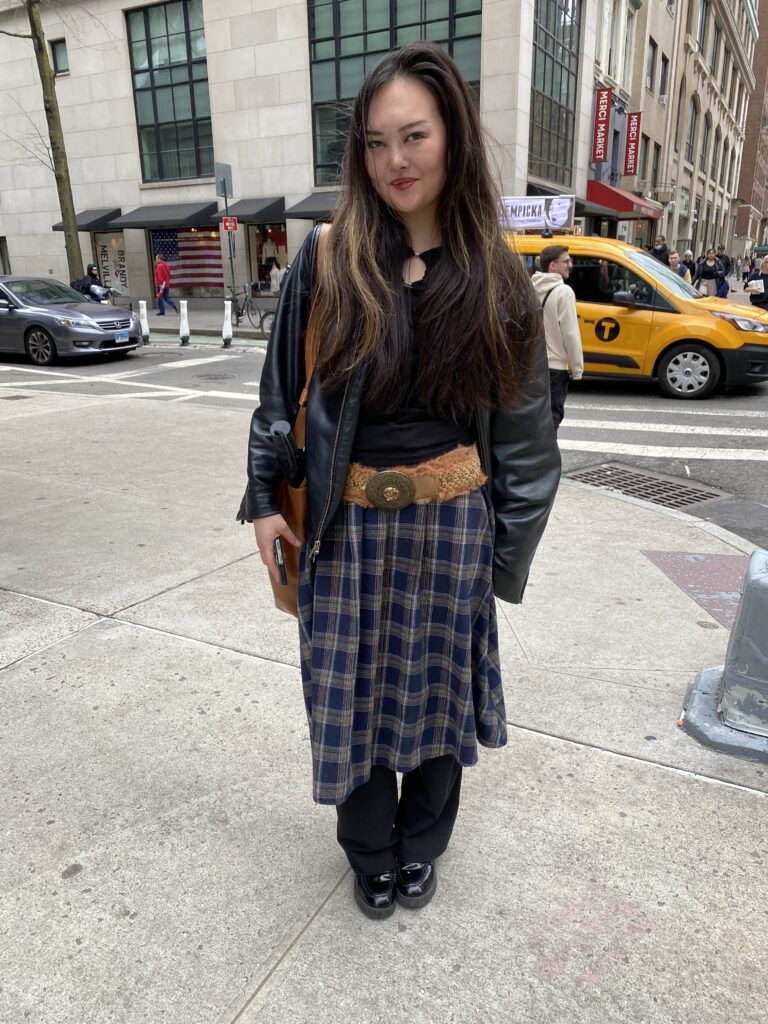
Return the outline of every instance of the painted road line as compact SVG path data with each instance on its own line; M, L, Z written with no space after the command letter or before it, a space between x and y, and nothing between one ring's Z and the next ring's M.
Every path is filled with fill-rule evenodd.
M185 368L197 366L228 359L231 359L231 354L221 355L187 360L182 358L177 361L162 363L154 367L154 369L175 368Z
M576 409L581 411L600 412L614 412L651 414L690 415L696 416L761 418L765 420L767 415L765 411L733 409L729 410L705 408L705 402L698 403L696 407L682 407L682 402L673 400L664 405L634 406L606 404L590 404L577 401L573 401L569 398L567 402L567 410Z
M558 438L558 444L561 450L591 452L665 459L679 459L685 461L703 460L708 461L768 461L768 450L754 449L721 448L667 447L615 443L611 442L568 440Z
M256 381L252 382L242 382L242 386L255 387L253 388L259 389L260 387L260 382L254 382Z
M720 427L705 425L675 424L604 420L574 419L566 419L562 421L561 429L580 428L629 432L652 432L656 433L710 435L730 437L768 438L768 430L761 430L745 427Z

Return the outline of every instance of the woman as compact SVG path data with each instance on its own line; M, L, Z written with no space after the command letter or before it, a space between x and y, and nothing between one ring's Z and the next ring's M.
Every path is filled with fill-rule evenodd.
M319 228L308 238L286 277L266 358L249 444L249 485L238 517L253 520L260 556L277 583L274 542L298 544L274 503L280 475L268 428L277 419L293 422L304 383L303 337L314 293L313 336L322 339L308 395L306 458L309 518L300 566L299 619L302 676L311 737L315 802L337 806L337 837L355 873L354 898L368 917L388 917L397 902L413 909L427 904L436 889L435 861L448 844L458 811L462 768L477 762L477 744L499 748L507 741L493 594L518 603L558 485L560 464L549 411L548 373L537 304L522 263L506 246L498 225L498 194L492 185L474 98L452 59L437 44L413 43L385 57L367 76L355 101L343 167L343 189L327 238L317 291L316 253ZM397 772L404 774L398 800Z
M689 271L692 279L696 269L696 263L694 262L692 249L687 249L684 254L682 262Z
M725 273L721 261L717 259L715 249L711 247L707 249L705 258L697 264L692 284L701 294L709 296L716 296L719 289L725 280Z
M749 274L745 285L745 289L749 294L751 304L764 309L768 309L768 256L764 256L761 260L758 268ZM762 290L759 285L753 285L752 282L762 282Z

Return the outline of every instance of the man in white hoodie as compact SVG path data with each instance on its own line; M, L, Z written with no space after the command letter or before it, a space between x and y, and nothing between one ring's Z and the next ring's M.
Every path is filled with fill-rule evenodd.
M565 283L570 274L572 263L567 246L551 245L544 248L539 256L541 271L533 274L532 283L543 308L543 323L547 349L549 368L552 416L556 433L563 418L565 402L570 379L579 380L583 373L583 355L576 310L575 292Z

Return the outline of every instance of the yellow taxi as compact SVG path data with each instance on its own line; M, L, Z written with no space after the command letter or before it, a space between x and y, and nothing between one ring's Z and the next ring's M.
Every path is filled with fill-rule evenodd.
M549 244L567 245L573 264L568 283L575 292L586 376L657 381L663 393L678 399L699 399L708 396L721 384L730 386L758 383L768 380L768 314L757 308L737 305L727 300L703 296L683 279L644 250L612 238L557 235L551 238L536 235L508 234L508 242L533 274L536 256Z

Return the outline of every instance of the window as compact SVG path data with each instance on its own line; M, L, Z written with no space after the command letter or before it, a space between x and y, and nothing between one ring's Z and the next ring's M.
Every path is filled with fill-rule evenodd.
M731 79L728 102L729 108L733 109L736 92L736 87L738 83L738 73L736 65L734 64Z
M609 305L613 305L613 296L617 291L629 292L633 294L638 305L649 305L653 303L654 289L646 280L621 264L608 260L584 256L572 255L573 263L568 283L575 293L577 301Z
M654 189L658 189L660 163L661 161L661 146L658 144L654 144L653 157L651 176L651 184Z
M727 138L723 145L723 152L722 163L720 171L719 183L725 186L726 184L729 159L729 144Z
M730 62L731 58L730 53L727 48L724 51L720 81L720 89L723 94L726 89L727 76L730 69Z
M726 187L727 191L732 191L736 152L734 148L731 152Z
M710 60L710 66L713 76L716 72L717 62L719 51L721 29L718 23L714 21L711 39Z
M684 106L684 99L686 91L686 81L684 77L680 84L675 127L674 144L675 151L678 152L680 147L680 142L681 130Z
M660 68L660 75L659 90L660 98L664 96L664 102L666 102L668 82L669 62L668 58L662 54Z
M638 157L638 176L640 181L646 181L648 149L650 140L646 135L641 135Z
M717 183L718 168L721 142L721 133L718 126L715 133L715 137L712 154L712 159L710 171L710 177Z
M699 15L697 27L697 33L696 37L699 50L703 53L705 44L706 34L707 19L709 7L709 0L700 0Z
M59 39L50 41L51 57L51 61L54 72L57 75L69 72L69 67L66 43L65 39Z
M699 158L699 170L706 174L709 140L711 129L711 119L709 114L706 114L704 121L702 135Z
M366 74L391 50L411 41L422 39L439 42L454 59L479 98L480 72L481 0L308 0L315 178L316 186L337 184L353 99Z
M645 87L652 92L654 91L654 86L656 70L656 65L658 48L656 42L650 37L648 47L646 65L646 78Z
M620 19L622 4L622 0L613 0L611 7L611 12L608 63L608 74L614 78L617 77L620 42Z
M213 176L214 164L202 0L178 0L127 12L128 37L143 180L150 181Z
M535 9L532 88L528 170L530 174L558 184L571 186L572 172L580 46L581 0L540 0Z
M694 158L698 113L695 97L690 100L685 153L685 160L692 165Z

